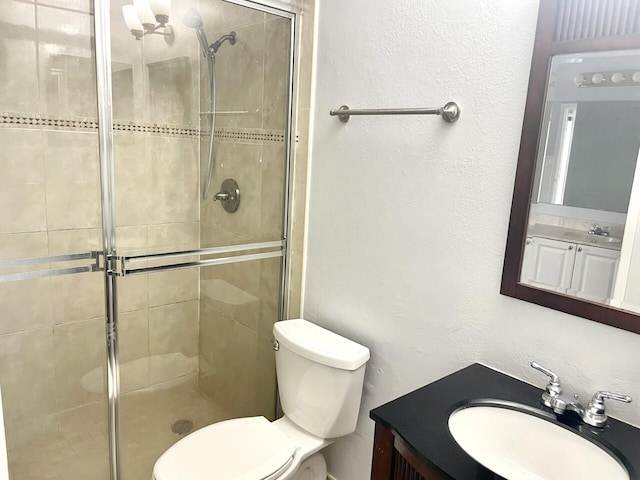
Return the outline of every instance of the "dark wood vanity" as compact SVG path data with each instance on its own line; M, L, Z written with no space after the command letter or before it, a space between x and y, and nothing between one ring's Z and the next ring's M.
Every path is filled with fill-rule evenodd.
M502 480L503 478L477 462L458 445L449 430L449 417L453 412L478 400L496 399L516 403L524 407L539 410L543 409L540 403L542 390L478 363L465 368L370 411L370 417L376 422L371 476L372 480ZM631 480L640 480L640 429L610 417L606 428L594 429L550 415L552 423L560 424L577 435L609 449L628 473ZM632 403L628 408L635 408Z
M448 480L452 478L430 463L420 459L403 441L401 437L396 437L393 432L381 424L376 424L375 431L372 470L371 480Z

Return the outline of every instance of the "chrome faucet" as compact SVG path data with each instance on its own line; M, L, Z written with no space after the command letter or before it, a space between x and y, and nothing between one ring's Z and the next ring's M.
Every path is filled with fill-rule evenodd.
M606 236L606 237L610 236L610 231L609 227L602 227L598 225L592 225L588 233L589 234L593 235Z
M630 396L603 391L596 392L585 409L577 400L579 395L569 395L563 394L560 379L556 374L535 362L531 361L531 367L541 372L550 377L550 381L547 385L541 397L541 403L547 407L551 408L556 414L561 415L569 411L573 411L581 418L584 423L596 427L602 427L607 423L608 419L606 412L605 399L617 400L629 404L632 400Z

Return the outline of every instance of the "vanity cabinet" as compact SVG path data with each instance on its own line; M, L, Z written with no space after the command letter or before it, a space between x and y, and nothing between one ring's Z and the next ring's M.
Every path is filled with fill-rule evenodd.
M597 302L608 303L612 297L617 273L620 255L620 251L602 248L583 245L578 245L576 249L576 254L571 288L569 293L578 297Z
M418 458L404 443L401 438L396 436L388 429L380 423L376 423L375 431L371 480L451 480L452 478L441 471L433 465Z
M523 260L521 282L537 287L555 291L565 293L571 288L576 254L576 244L539 237L531 237L526 240L525 252Z
M522 268L521 282L529 285L575 296L597 302L608 303L612 295L615 282L620 254L618 250L603 248L538 237L529 237L526 242Z

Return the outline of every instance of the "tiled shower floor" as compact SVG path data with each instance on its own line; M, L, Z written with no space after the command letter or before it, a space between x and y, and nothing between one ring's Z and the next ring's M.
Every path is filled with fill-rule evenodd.
M123 480L150 480L153 466L157 458L171 445L181 438L170 430L172 425L178 419L188 419L194 422L194 430L211 423L229 418L210 398L191 386L186 386L146 393L127 394L120 402L120 438L121 472ZM34 439L9 451L10 480L109 480L106 404L94 404L67 412L59 417L58 431Z

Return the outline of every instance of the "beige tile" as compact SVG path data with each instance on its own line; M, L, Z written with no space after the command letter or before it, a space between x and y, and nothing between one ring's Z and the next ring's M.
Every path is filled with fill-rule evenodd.
M258 145L238 144L219 142L217 146L217 167L214 177L212 190L215 194L224 179L233 178L238 183L241 193L241 202L238 210L233 213L226 212L218 202L213 202L209 199L201 203L202 212L201 221L207 225L216 227L256 241L260 232L262 189L261 175L262 147Z
M89 12L93 13L93 5L91 0L46 0L46 2L39 0L41 3L45 3L49 5L71 9L89 13Z
M50 279L44 278L12 282L0 283L0 309L2 313L0 320L0 335L39 328L52 325L53 321L52 296L51 292Z
M260 234L259 238L264 241L278 240L283 239L284 211L285 168L286 160L286 154L284 145L263 145L262 180L261 225Z
M229 358L231 341L234 335L235 321L222 315L203 300L201 306L199 323L200 333L198 340L199 350L199 387L206 393L224 405L232 405L231 391L233 380L228 374L227 365L233 360Z
M38 23L38 45L40 80L41 112L52 115L97 116L97 103L95 81L95 56L92 43L93 17L89 14L38 5L37 9Z
M54 322L60 324L104 316L104 278L102 272L92 272L54 277L50 279L53 294L52 299ZM95 250L101 250L101 231L96 229L49 231L49 246L50 254L54 255L72 253L80 253ZM73 265L70 263L65 266Z
M102 250L102 234L101 229L95 228L89 228L85 229L51 231L48 233L49 251L50 255L59 255L75 253L82 253L97 250Z
M114 139L115 179L115 196L116 222L117 226L130 225L144 225L148 223L148 216L151 205L151 156L146 154L146 140L144 134L136 133L128 133L126 134L115 134Z
M209 248L221 246L246 244L252 242L252 239L230 232L214 226L209 226L202 223L200 224L201 234L201 248Z
M132 121L136 121L135 94L134 71L133 65L120 62L112 62L113 118L117 120ZM116 35L112 28L111 37L113 40ZM115 51L112 43L112 52ZM124 39L129 40L123 35Z
M151 308L149 310L149 339L151 364L150 365L150 380L152 384L189 374L197 372L198 336L198 300Z
M219 278L205 279L201 280L201 295L204 301L223 316L233 319L243 324L255 332L258 326L259 298L246 290L246 286L241 283L235 284L231 283L225 276Z
M149 308L149 284L148 275L142 274L123 277L117 280L118 290L118 308L120 312L127 312Z
M192 268L188 269L154 273L149 275L149 305L152 307L191 300L197 300L199 296L199 272L197 268Z
M121 387L123 392L127 392L143 388L149 386L149 318L148 309L135 311L121 314L119 318L120 346L120 373Z
M118 297L118 307L120 312L128 312L148 308L149 292L148 276L145 274L122 277L117 279ZM148 238L148 230L146 226L126 226L126 227L116 227L117 247L118 255L141 255L147 253Z
M223 2L200 2L200 11L206 26L207 35L212 37L211 30L217 30L234 29L239 27L256 23L262 23L265 18L265 14L258 10Z
M257 386L256 382L257 360L257 334L239 323L235 323L234 334L230 342L229 359L233 359L228 365L228 369L226 373L232 380L232 389L231 389L233 409L230 410L240 416L252 415L256 410L255 402Z
M104 331L104 319L100 318L62 325L54 326L55 355L53 356L55 365L55 384L58 409L63 410L76 407L103 399L105 394L105 380L104 370L106 357Z
M100 191L98 148L98 139L96 133L81 133L46 131L43 134L45 148L44 153L46 168L47 220L49 230L53 230L85 228L96 228L101 226Z
M126 226L116 227L117 246L118 254L123 255L137 255L147 253L148 247L148 228L145 224L140 226Z
M0 111L7 112L22 112L39 113L37 57L36 52L35 5L13 0L3 0L0 4L0 16L2 20L0 34Z
M280 301L281 279L281 259L276 258L272 259L265 259L260 262L260 291L259 300L260 304L258 328L258 334L261 340L264 339L270 340L274 337L272 332L274 323L280 319Z
M190 57L182 56L150 63L147 63L151 117L154 122L169 124L190 125L197 125L199 117L196 113L192 89L195 85L192 75L192 66Z
M148 242L149 250L154 253L196 249L199 248L199 223L195 222L189 223L182 223L155 225L148 226Z
M0 384L2 391L5 421L14 422L31 418L39 418L56 411L56 404L53 400L55 380L52 360L54 350L53 331L51 327L26 332L0 336Z
M236 34L236 43L233 47L226 44L221 48L216 56L216 85L217 89L216 110L230 112L240 111L248 113L216 115L216 127L228 126L250 128L262 128L262 112L263 82L265 40L264 23L259 23L250 26L235 28ZM218 30L211 35L213 39L230 32L223 30Z
M41 415L32 417L16 419L7 418L5 413L5 429L7 445L10 480L21 477L14 477L15 467L16 464L29 465L32 461L28 454L26 455L19 450L23 450L33 451L32 445L36 439L48 438L58 430L58 415L54 414ZM31 479L28 475L26 478Z
M264 93L263 104L264 120L263 127L267 129L284 130L286 126L286 118L288 95L290 36L290 19L279 18L266 22L265 27L265 55L264 78Z
M0 319L0 334L4 334L52 325L52 312L50 282L48 278L0 283L0 311L4 312ZM48 252L47 234L43 232L36 233L0 235L0 259L6 259L47 256ZM47 263L38 266L5 268L0 272L4 274L15 273L37 269L47 269Z
M164 223L182 223L199 221L199 203L198 166L199 160L197 148L198 141L193 139L154 136L150 134L147 138L147 153L152 159L151 177L152 183L152 202L148 214L149 223L155 224Z
M48 256L48 238L46 232L38 232L36 233L12 234L4 235L0 235L0 260L35 257Z
M202 301L203 309L201 313L200 326L201 335L199 339L200 355L200 368L199 385L201 389L215 398L226 409L235 416L255 415L257 411L256 406L256 394L257 386L256 382L257 360L257 334L238 322L223 316Z
M0 233L12 233L42 231L46 229L45 173L41 132L36 130L0 129L0 179Z

